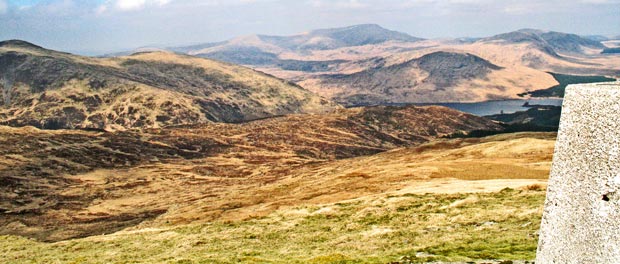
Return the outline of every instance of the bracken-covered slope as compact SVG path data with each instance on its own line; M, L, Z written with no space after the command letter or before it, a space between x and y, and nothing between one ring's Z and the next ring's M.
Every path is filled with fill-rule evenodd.
M201 123L212 121L219 122L239 122L293 113L321 113L334 110L338 105L321 98L294 84L254 70L221 62L164 52L139 53L126 57L104 59L85 57L48 50L23 41L0 41L0 77L8 81L1 84L3 91L1 97L3 104L0 108L0 123L12 126L22 126L29 125L41 128L81 128L110 130Z
M100 132L76 130L39 130L31 127L21 128L0 127L0 142L4 147L0 151L0 234L17 234L49 241L113 232L154 218L158 223L183 223L235 217L237 207L258 206L254 213L259 214L273 210L286 200L276 198L293 190L283 185L271 193L258 196L257 191L291 176L302 168L341 159L374 154L400 147L418 145L443 136L476 130L501 130L497 124L489 120L442 107L374 107L368 108L342 109L330 114L320 115L293 115L237 124L216 123L135 131Z

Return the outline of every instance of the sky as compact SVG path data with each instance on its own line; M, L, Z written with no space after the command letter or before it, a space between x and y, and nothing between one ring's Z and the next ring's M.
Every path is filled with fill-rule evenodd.
M92 0L88 1L66 0L0 0L0 40L13 39L22 39L48 48L89 55L128 50L145 46L159 46L163 47L221 41L239 36L254 34L291 35L319 28L329 28L370 23L424 38L483 37L525 28L532 28L588 35L620 35L620 0L357 0Z

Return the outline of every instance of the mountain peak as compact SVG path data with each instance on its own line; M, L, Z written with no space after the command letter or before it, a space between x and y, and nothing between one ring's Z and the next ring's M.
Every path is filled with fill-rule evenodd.
M317 29L310 32L312 34L326 34L340 32L357 32L355 33L362 32L395 32L406 35L407 34L387 29L377 24L358 24L356 25L347 26L343 27L331 28Z
M377 24L359 24L357 25L353 25L348 27L342 28L345 29L374 29L389 30Z
M524 33L535 34L541 34L545 32L545 31L539 29L527 28L523 28L515 31L516 32Z
M421 40L421 38L414 37L405 33L391 30L382 27L376 24L361 24L341 28L321 29L312 31L310 35L325 37L332 39L341 43L342 46L358 46L370 44L376 44L391 41L399 41L412 42Z

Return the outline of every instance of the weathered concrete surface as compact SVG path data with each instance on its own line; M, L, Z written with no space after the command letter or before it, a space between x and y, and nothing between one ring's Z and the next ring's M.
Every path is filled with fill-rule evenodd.
M536 264L553 263L620 263L620 82L612 83L581 85L572 85L567 88L549 183L541 227Z

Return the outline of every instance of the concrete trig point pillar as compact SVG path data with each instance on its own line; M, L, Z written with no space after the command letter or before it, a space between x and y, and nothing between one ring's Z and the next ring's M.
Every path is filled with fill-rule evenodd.
M620 263L620 82L610 83L572 85L567 87L553 161L541 227L536 264L557 263Z

